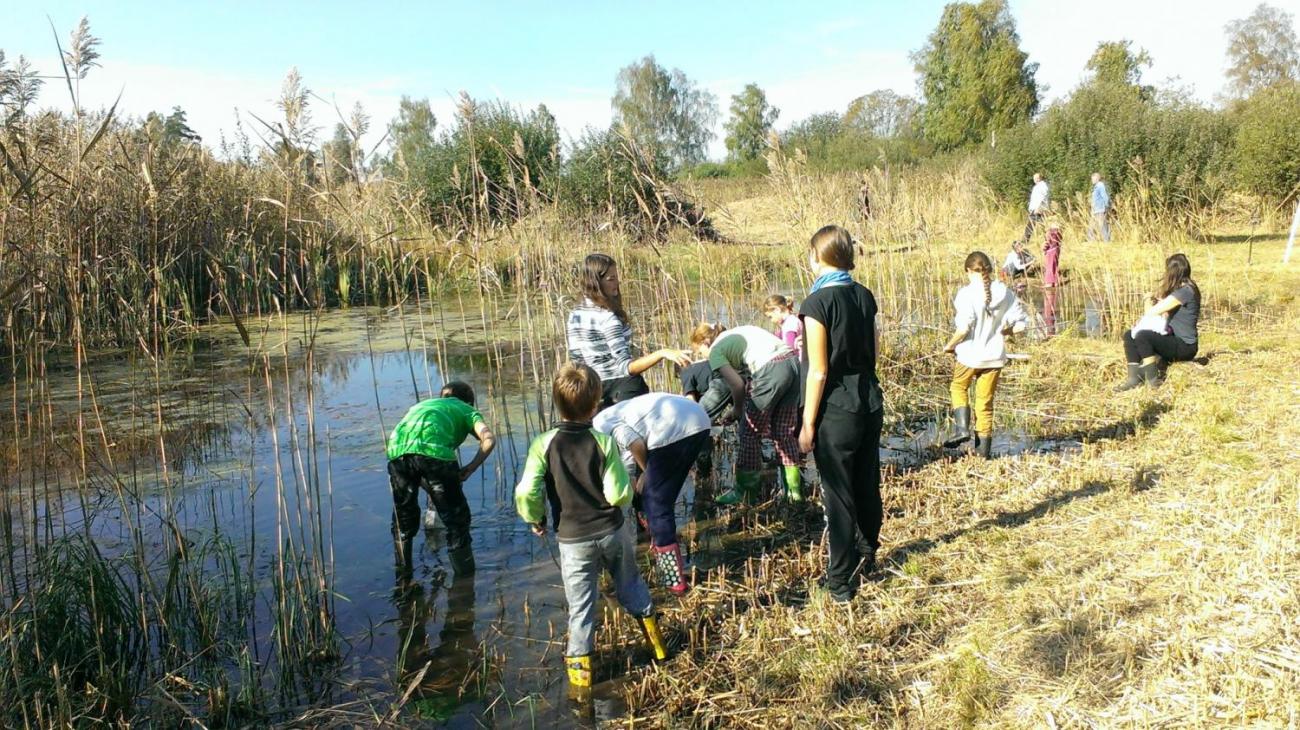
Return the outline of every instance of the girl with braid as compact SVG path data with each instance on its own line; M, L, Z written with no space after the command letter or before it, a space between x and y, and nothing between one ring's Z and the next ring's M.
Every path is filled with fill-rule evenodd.
M969 390L973 381L975 387L975 418L974 439L977 453L984 458L990 458L993 417L993 400L1001 370L1007 362L1004 335L1023 332L1027 323L1027 317L1014 292L1002 283L993 280L991 261L984 253L977 251L969 254L964 262L969 283L958 291L955 297L955 332L942 351L954 354L956 360L950 390L955 428L953 433L944 443L944 447L955 447L971 439L971 412Z

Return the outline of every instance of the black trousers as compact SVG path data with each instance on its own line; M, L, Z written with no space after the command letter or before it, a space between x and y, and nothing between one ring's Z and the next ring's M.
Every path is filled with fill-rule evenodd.
M650 392L648 385L641 375L630 375L623 377L602 381L602 399L599 407L602 410L612 405Z
M828 404L819 416L815 435L814 456L822 482L823 499L828 525L830 554L826 586L833 592L853 592L852 580L862 558L858 551L857 536L859 532L873 550L879 548L879 537L883 516L879 444L883 421L883 408L870 412L851 412L842 410Z
M462 549L471 543L470 532L471 515L459 475L460 470L457 462L441 460L418 454L407 454L389 461L388 468L394 504L393 528L404 539L411 539L419 529L421 515L418 496L421 486L427 493L432 504L447 529L447 543L450 550Z
M1136 338L1128 331L1124 333L1123 338L1126 362L1131 363L1139 363L1151 356L1158 355L1167 362L1191 361L1198 352L1198 344L1188 344L1173 334L1160 334L1145 330L1139 332Z

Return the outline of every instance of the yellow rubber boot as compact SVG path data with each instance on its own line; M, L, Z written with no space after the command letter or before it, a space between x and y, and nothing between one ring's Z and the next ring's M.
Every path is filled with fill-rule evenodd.
M657 617L653 615L639 618L644 635L653 650L655 659L658 661L666 660L668 655L667 649L662 636L657 625Z
M592 667L590 655L583 656L565 657L565 663L569 685L569 696L574 699L582 699L590 695L592 679Z

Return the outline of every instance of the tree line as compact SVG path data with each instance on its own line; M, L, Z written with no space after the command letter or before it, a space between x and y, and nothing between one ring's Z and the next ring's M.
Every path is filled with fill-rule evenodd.
M976 154L991 188L1006 200L1019 199L1033 171L1052 179L1059 200L1082 194L1091 171L1103 172L1116 195L1136 190L1155 206L1203 206L1239 189L1277 203L1295 198L1300 177L1300 62L1292 15L1265 4L1225 27L1229 97L1216 107L1203 104L1177 88L1155 88L1142 77L1153 61L1147 52L1122 39L1100 43L1087 65L1087 79L1063 98L1044 107L1035 64L1024 51L1006 0L950 3L913 60L918 78L918 98L882 89L858 96L844 109L815 114L777 130L780 112L754 82L731 97L724 125L726 160L712 163L706 157L720 113L718 99L683 72L646 55L618 71L612 101L613 121L607 129L590 129L563 145L556 119L544 105L525 111L505 102L476 100L462 94L451 119L437 120L428 99L403 98L379 149L361 149L371 122L359 105L335 124L331 137L318 144L315 127L304 116L291 139L280 125L262 123L272 145L305 151L300 162L333 184L370 182L380 176L416 185L430 217L439 224L471 226L518 218L546 205L563 208L565 214L626 221L643 219L673 178L763 174L770 149L800 150L813 170L839 171L914 164L959 154ZM7 126L20 126L33 106L42 80L25 58L8 64L0 51L0 100ZM198 141L179 108L168 114L151 114L136 125L174 143ZM68 46L86 55L72 59L76 84L98 63L97 43L83 18ZM307 91L294 71L297 105L307 114Z

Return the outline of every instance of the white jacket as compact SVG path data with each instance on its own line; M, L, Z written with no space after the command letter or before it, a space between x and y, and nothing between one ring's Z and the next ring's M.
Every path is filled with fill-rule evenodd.
M1028 212L1034 213L1046 212L1048 202L1050 196L1049 187L1046 181L1039 181L1032 187L1028 205Z
M990 285L991 302L986 306L983 283L971 283L958 291L953 302L956 310L955 325L956 330L967 330L967 338L956 346L956 358L960 364L973 369L985 369L1000 368L1006 365L1006 352L1002 330L1007 327L1018 333L1026 329L1027 317L1014 292L1000 282L992 281Z

